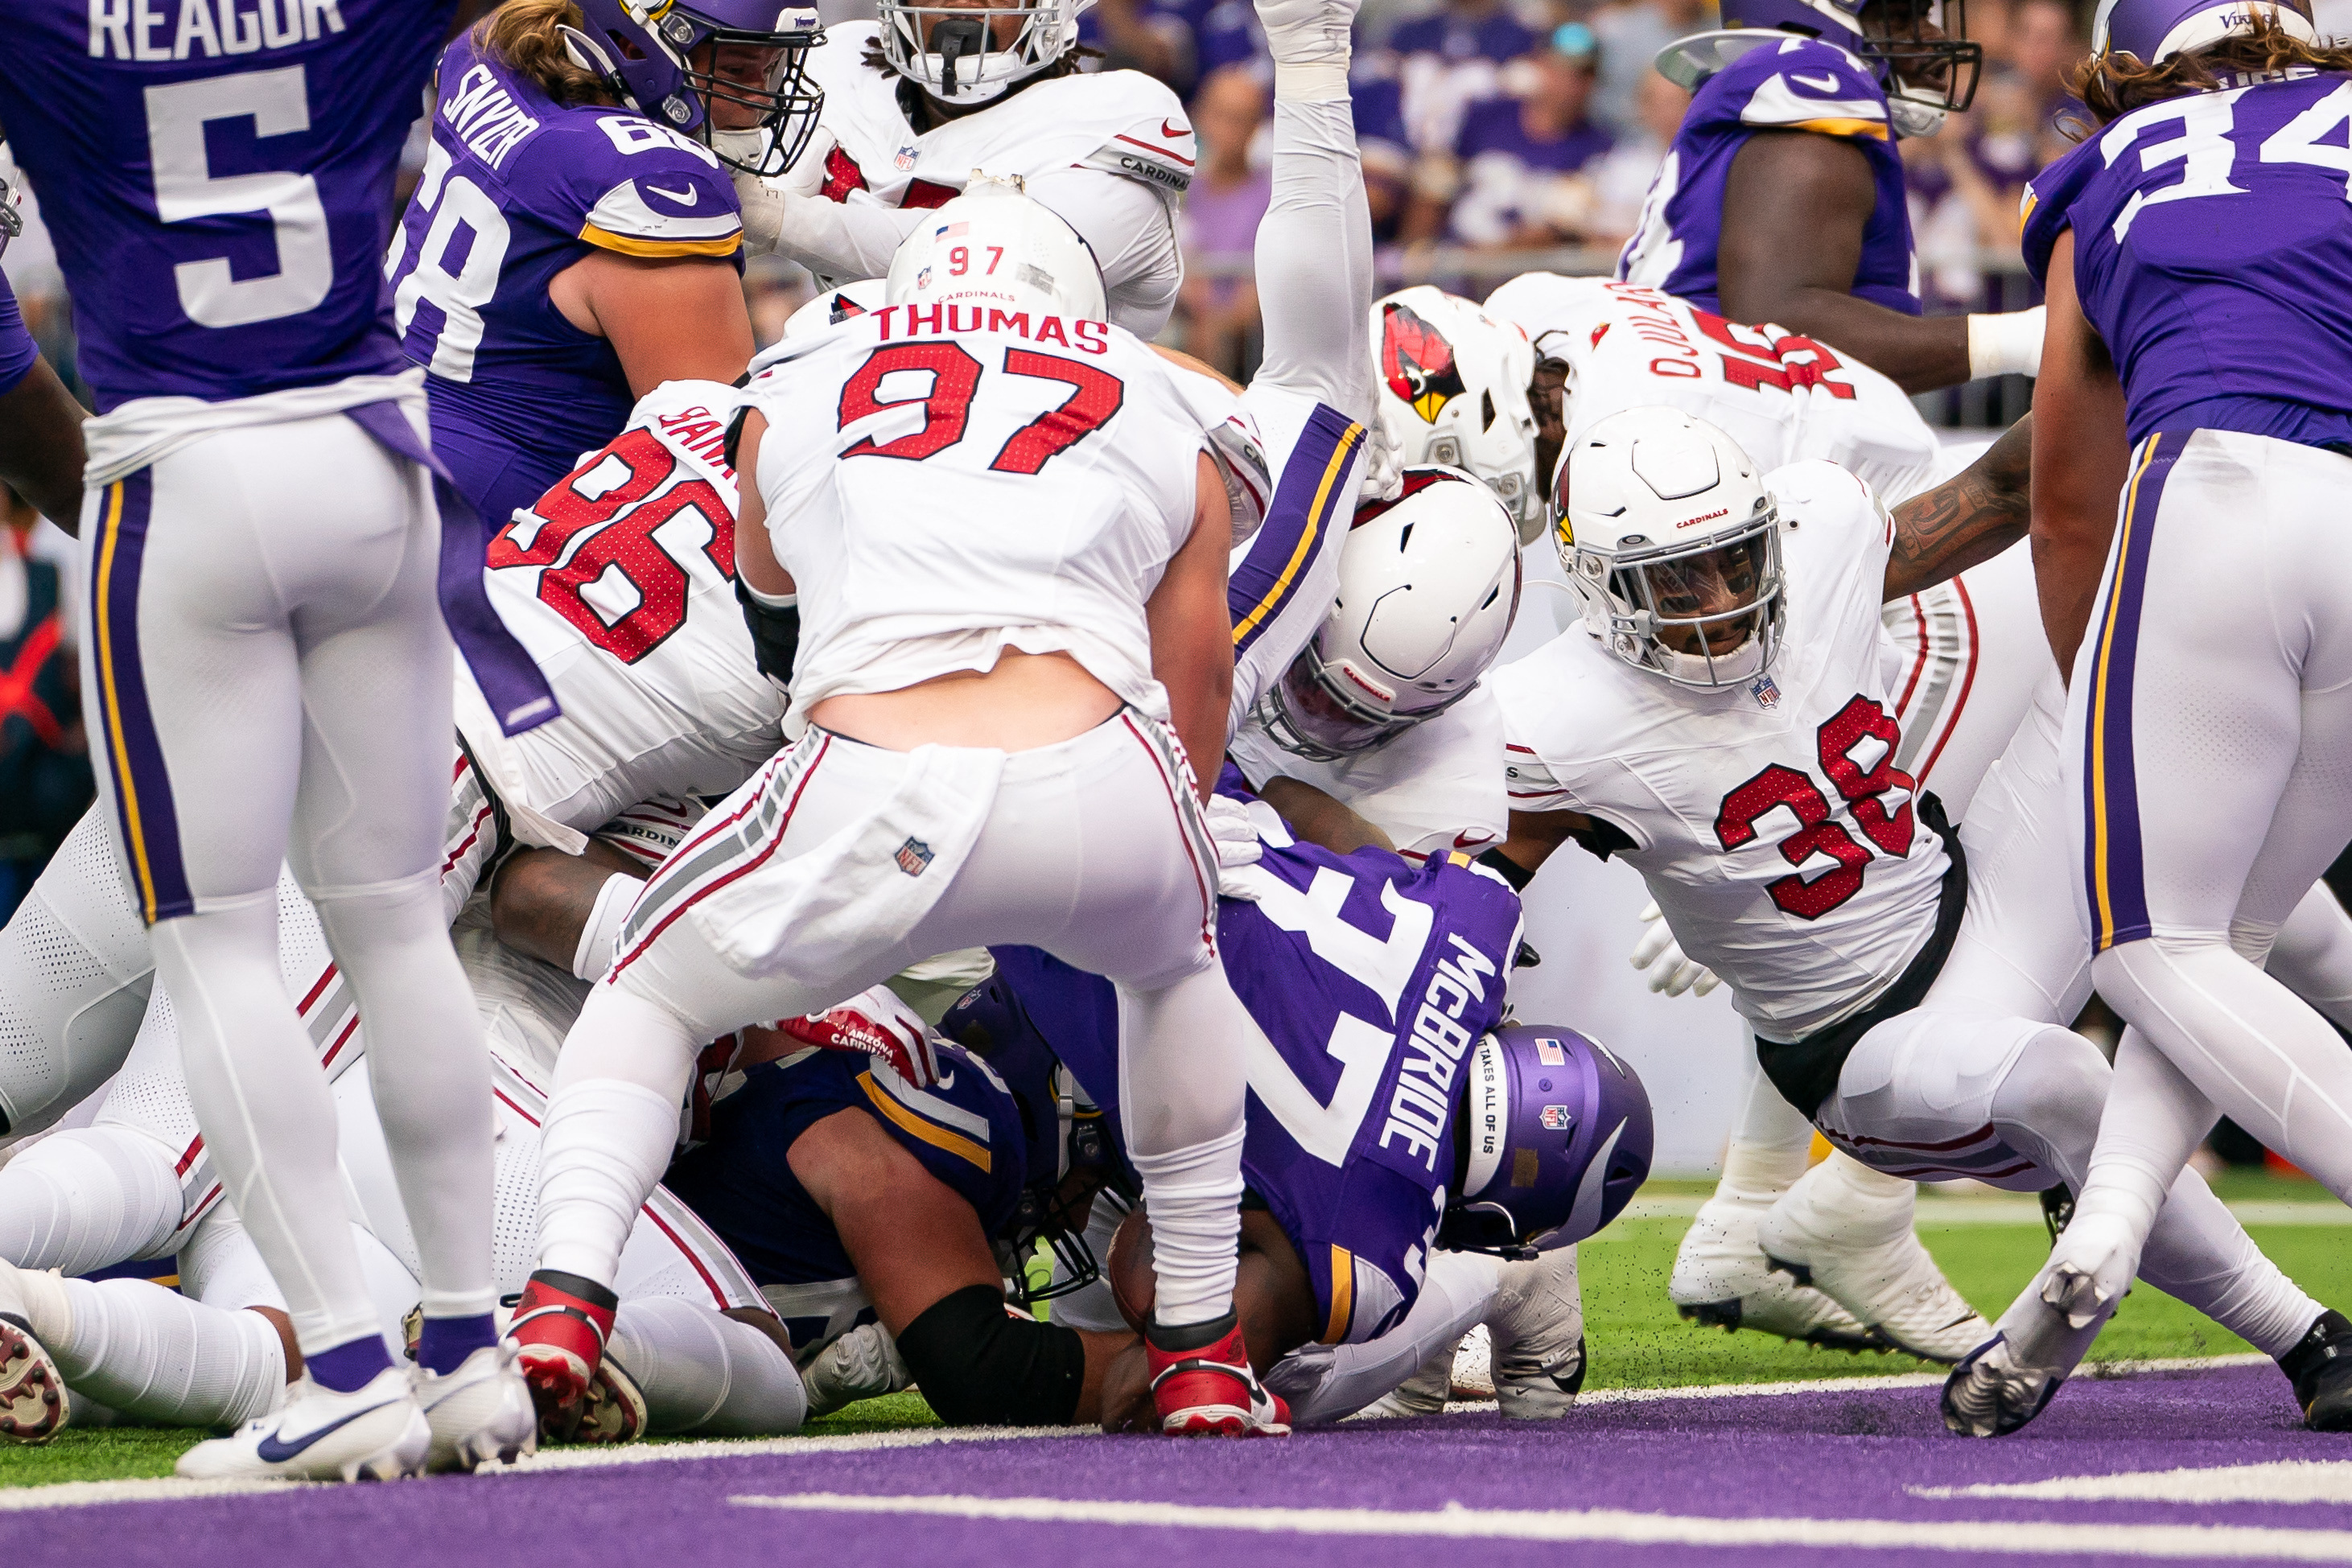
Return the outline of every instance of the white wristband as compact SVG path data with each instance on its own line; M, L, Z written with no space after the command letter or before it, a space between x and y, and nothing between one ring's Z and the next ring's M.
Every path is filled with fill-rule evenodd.
M794 607L797 603L797 591L779 595L766 593L751 584L749 580L739 575L738 582L746 597L763 609L773 611Z
M583 929L572 967L575 977L592 982L601 978L611 965L622 925L638 894L646 887L645 881L616 872L602 886Z
M2027 310L2000 314L1979 314L1968 317L1969 368L1972 380L2006 374L2038 375L2042 346L2046 308L2038 305Z
M1275 99L1280 101L1296 102L1347 101L1349 98L1349 61L1344 57L1338 60L1297 63L1275 62Z

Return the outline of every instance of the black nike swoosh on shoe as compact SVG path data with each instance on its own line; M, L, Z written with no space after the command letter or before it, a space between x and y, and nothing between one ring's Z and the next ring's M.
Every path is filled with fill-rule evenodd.
M381 1410L395 1401L385 1402L352 1414L313 1431L297 1442L289 1444L281 1443L274 1434L260 1440L257 1447L257 1457L266 1463L282 1464L297 1457L321 1439L354 1421Z

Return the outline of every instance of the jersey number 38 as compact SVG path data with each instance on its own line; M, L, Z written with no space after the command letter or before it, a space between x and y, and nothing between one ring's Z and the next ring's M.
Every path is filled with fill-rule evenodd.
M1811 775L1784 765L1770 765L1725 795L1715 825L1718 842L1729 852L1757 838L1757 823L1769 812L1785 806L1796 818L1800 829L1780 842L1780 852L1790 864L1801 867L1815 854L1828 855L1837 865L1809 879L1795 872L1769 883L1766 890L1778 907L1804 920L1819 919L1859 893L1873 853L1832 816L1831 803ZM1873 700L1858 694L1816 732L1820 769L1850 808L1850 819L1880 854L1906 859L1914 838L1915 779L1892 765L1901 737L1897 721ZM1884 747L1874 765L1865 768L1853 755L1867 741ZM1891 790L1903 791L1902 804L1891 813L1882 797Z

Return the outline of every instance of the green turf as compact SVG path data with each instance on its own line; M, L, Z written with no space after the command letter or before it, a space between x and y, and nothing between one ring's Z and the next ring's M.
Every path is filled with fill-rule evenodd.
M1665 1297L1665 1282L1685 1219L1622 1220L1581 1249L1581 1279L1592 1363L1590 1387L1663 1386L1893 1374L1933 1369L1899 1354L1854 1355L1793 1345L1751 1332L1728 1334L1682 1322ZM203 1433L114 1427L66 1433L39 1449L0 1445L0 1487L168 1475L174 1458ZM1931 1197L1922 1202L1921 1236L1956 1286L1987 1316L1997 1316L2046 1256L2047 1242L2040 1226L1936 1223L1938 1207L1969 1200ZM2209 1355L2245 1351L2245 1343L2191 1310L2144 1286L2135 1291L2091 1352L2094 1360ZM2341 1228L2315 1226L2255 1226L2251 1230L2263 1249L2316 1297L2334 1305L2352 1304L2352 1254ZM808 1425L811 1435L843 1435L933 1424L919 1395L906 1394L856 1405ZM2335 1201L2314 1185L2255 1172L2226 1176L2215 1184L2235 1201ZM1711 1189L1709 1182L1653 1182L1645 1197L1696 1197Z

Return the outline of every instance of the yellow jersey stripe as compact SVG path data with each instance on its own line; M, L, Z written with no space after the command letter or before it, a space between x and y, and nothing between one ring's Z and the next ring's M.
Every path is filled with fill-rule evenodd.
M119 480L108 487L108 498L100 524L102 541L99 553L96 600L97 631L96 652L106 714L109 745L127 831L130 853L145 919L151 925L156 917L157 901L153 878L146 851L135 782L123 731L113 652L114 633L111 620L112 580L127 482Z
M584 225L578 237L599 247L632 256L657 258L693 256L726 256L734 254L741 244L741 233L704 240L653 240L615 235L591 223Z
M1796 122L1790 125L1774 129L1790 129L1841 137L1866 137L1885 141L1891 139L1890 128L1885 122L1860 119L1840 118L1825 118Z
M923 1119L882 1091L874 1082L871 1071L859 1074L857 1082L876 1108L889 1121L921 1140L972 1163L984 1173L992 1171L990 1150L970 1139Z
M2105 725L2108 705L2106 685L2111 668L2115 631L2124 589L2140 481L2155 460L2161 439L2160 434L2149 436L2129 484L2115 557L2114 577L2105 615L2091 699L2089 738L2091 771L2095 893L2097 918L2095 950L2105 950L2116 929L2109 879L2109 834Z
M1348 458L1365 432L1362 424L1351 423L1339 439L1321 477L1307 524L1276 582L1244 619L1234 626L1233 640L1237 646L1281 602L1300 569L1312 553L1315 543L1328 523L1327 507L1339 475L1344 471Z
M1352 1315L1354 1260L1349 1250L1336 1244L1330 1246L1331 1304L1329 1319L1321 1343L1331 1344L1345 1343Z

